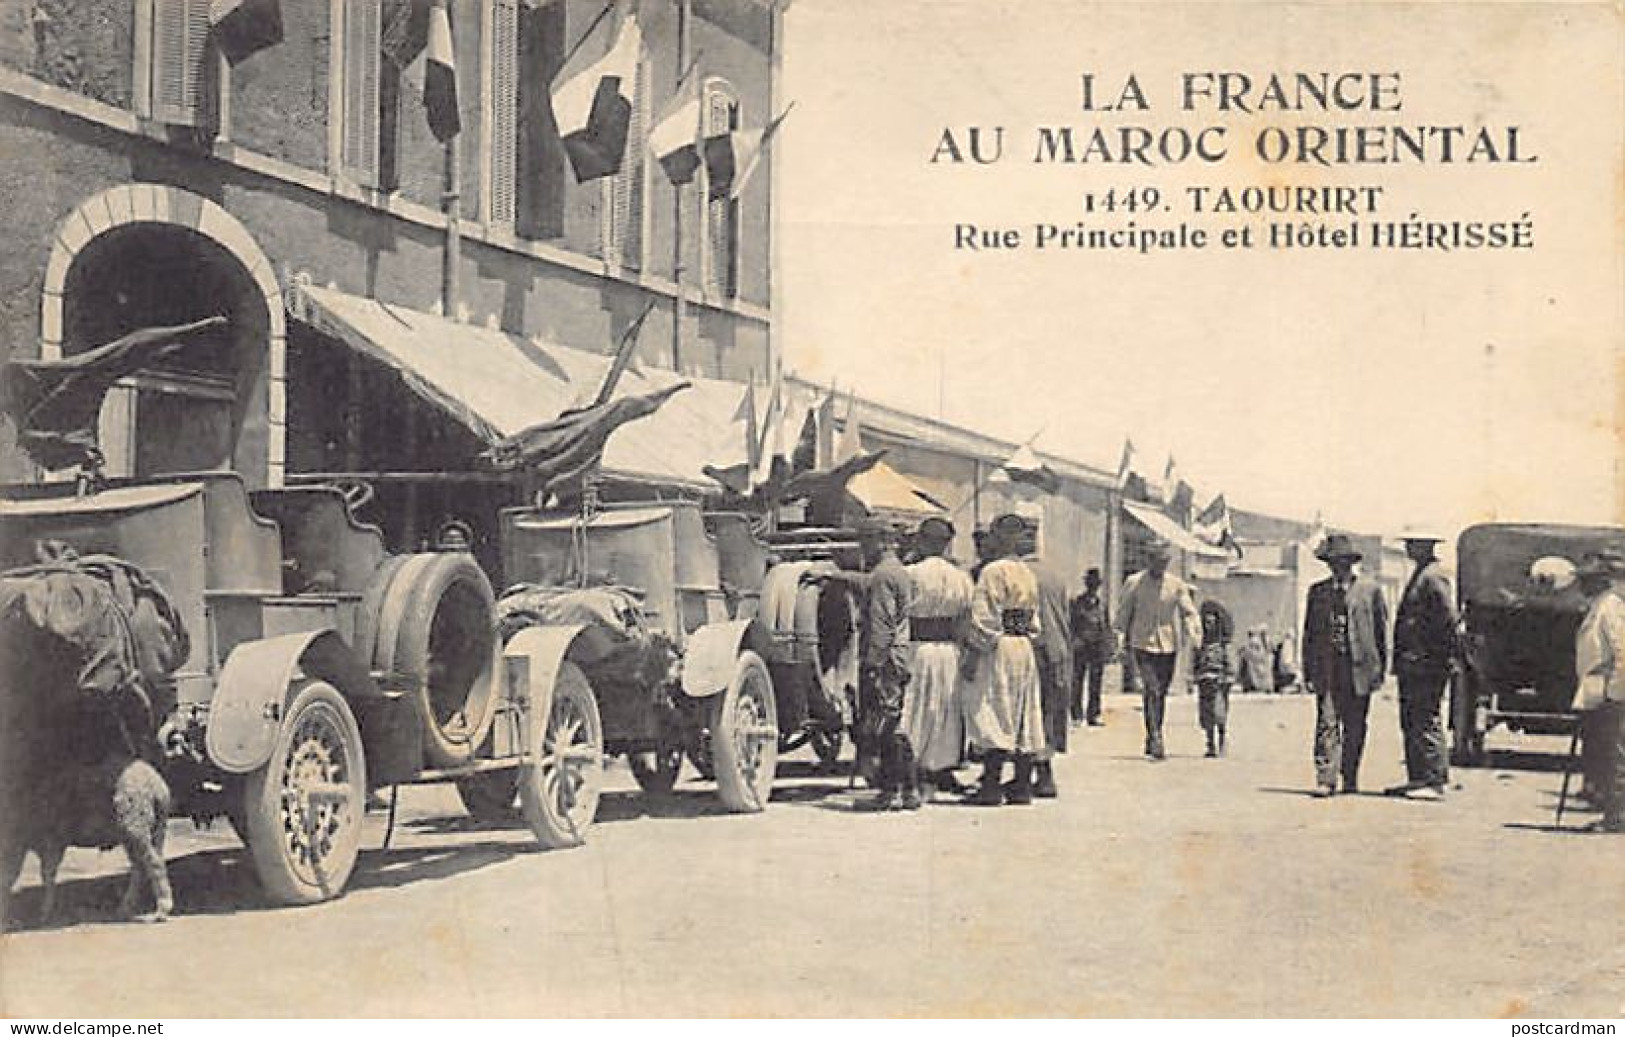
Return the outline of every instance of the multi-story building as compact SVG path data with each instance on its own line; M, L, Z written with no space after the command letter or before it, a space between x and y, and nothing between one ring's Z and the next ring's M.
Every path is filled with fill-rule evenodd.
M765 124L775 112L780 3L761 0L448 0L461 131L445 146L430 131L423 109L427 0L281 0L281 40L231 64L211 30L211 0L17 0L0 5L0 192L9 227L0 270L0 356L67 356L140 328L226 315L230 330L172 367L124 379L102 409L102 437L110 475L231 467L253 486L275 486L313 472L436 467L485 444L459 436L486 420L492 393L527 394L537 422L580 399L582 385L568 383L548 398L485 363L521 355L555 382L592 382L603 374L577 357L612 353L625 329L645 312L638 360L693 375L711 411L728 409L702 390L769 370L771 154L737 196L712 200L703 181L675 188L645 148L644 136L687 72L699 78L703 132ZM614 27L630 16L642 30L628 140L620 173L578 183L555 125L549 90L558 74L607 51ZM420 414L429 398L473 412L450 432ZM0 446L0 479L33 475L7 432ZM645 450L655 481L704 481ZM367 320L409 328L416 339L402 346Z

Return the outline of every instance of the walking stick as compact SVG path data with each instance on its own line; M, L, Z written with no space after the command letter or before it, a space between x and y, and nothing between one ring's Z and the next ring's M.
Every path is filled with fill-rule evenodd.
M1572 767L1577 751L1582 727L1581 714L1576 714L1574 727L1567 756L1565 757L1562 782L1559 801L1556 808L1554 827L1561 828L1572 775Z

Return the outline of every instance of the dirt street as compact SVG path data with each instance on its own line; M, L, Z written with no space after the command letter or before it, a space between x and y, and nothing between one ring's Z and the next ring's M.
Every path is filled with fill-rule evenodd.
M524 831L474 827L449 789L408 789L393 848L384 852L378 814L350 892L339 901L303 910L263 909L230 828L201 833L176 821L169 846L180 915L161 927L109 923L121 886L122 854L69 853L66 925L0 937L0 1015L45 1017L219 1015L785 1015L1008 1014L1142 1016L1619 1016L1625 1005L1625 839L1550 831L1565 738L1494 736L1495 766L1453 774L1458 786L1442 804L1383 799L1379 790L1403 776L1392 692L1375 704L1361 796L1310 799L1313 702L1301 696L1234 698L1230 758L1203 760L1192 698L1170 704L1170 760L1144 761L1136 699L1110 697L1106 728L1076 731L1072 752L1059 763L1060 801L994 810L941 803L914 814L856 814L843 776L821 775L800 755L784 764L775 805L763 816L722 816L691 771L671 802L647 806L619 761L588 847L536 853ZM13 908L26 916L38 902L32 863Z

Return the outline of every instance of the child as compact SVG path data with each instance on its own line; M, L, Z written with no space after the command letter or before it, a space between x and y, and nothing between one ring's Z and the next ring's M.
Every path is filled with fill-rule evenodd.
M1229 694L1232 676L1229 652L1234 623L1227 610L1219 602L1210 600L1202 603L1199 610L1202 629L1202 643L1196 650L1194 674L1199 694L1199 720L1207 739L1206 756L1210 758L1224 755L1226 748L1226 730Z

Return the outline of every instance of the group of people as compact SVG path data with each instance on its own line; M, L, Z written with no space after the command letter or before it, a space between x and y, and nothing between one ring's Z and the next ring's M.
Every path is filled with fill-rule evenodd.
M979 565L967 573L946 557L956 531L944 518L926 518L912 539L910 564L898 557L896 532L879 523L863 531L869 589L863 627L858 743L861 761L869 761L879 793L865 809L918 809L923 786L960 793L979 805L1024 804L1058 795L1052 757L1067 750L1069 724L1102 725L1103 670L1122 640L1125 675L1140 689L1147 758L1164 760L1166 698L1186 651L1209 756L1223 756L1227 749L1234 621L1219 601L1197 602L1192 587L1169 570L1171 549L1161 541L1148 546L1145 567L1125 580L1113 624L1096 568L1085 574L1083 593L1069 600L1065 580L1038 557L1038 521L1029 515L1005 514L977 538ZM1308 590L1302 646L1302 682L1317 702L1313 754L1317 798L1358 792L1370 702L1391 669L1397 681L1406 778L1384 793L1419 800L1443 800L1449 783L1448 751L1441 715L1452 673L1462 664L1453 589L1435 553L1443 537L1412 531L1403 538L1414 568L1398 600L1390 646L1388 602L1377 582L1356 570L1362 555L1346 534L1329 534L1315 553L1331 573ZM1598 829L1625 831L1625 556L1603 551L1587 559L1575 576L1590 605L1577 641L1578 709L1584 729L1586 792L1604 811ZM983 771L974 788L960 786L953 773L968 757L980 759Z
M1037 557L1039 523L1030 517L1007 513L994 520L979 541L980 561L972 575L946 558L956 530L945 518L924 519L910 543L915 560L905 566L897 552L897 533L881 522L863 528L862 538L870 577L860 647L862 656L857 733L861 767L867 765L880 792L863 806L869 810L919 809L923 787L961 793L978 805L1024 804L1058 795L1053 766L1054 754L1066 751L1072 685L1071 616L1065 581ZM960 786L953 774L968 753L982 760L982 777L972 790Z

